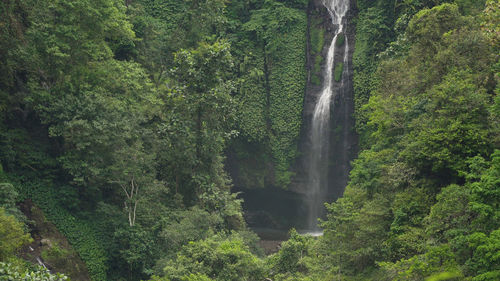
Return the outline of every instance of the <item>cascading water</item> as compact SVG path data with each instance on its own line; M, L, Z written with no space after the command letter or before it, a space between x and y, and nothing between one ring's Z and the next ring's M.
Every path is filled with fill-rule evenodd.
M322 216L324 209L323 205L328 184L328 166L330 129L329 125L330 117L330 105L332 100L339 92L333 90L333 85L334 81L333 74L334 66L336 65L335 58L338 37L343 35L345 39L343 55L344 73L348 71L348 52L349 48L348 39L344 34L344 30L346 21L345 17L349 8L349 0L323 0L323 4L327 9L330 15L333 25L336 30L328 50L325 68L323 75L323 86L318 99L315 105L312 118L311 141L308 177L307 197L308 213L308 229L312 232L318 231L317 219ZM345 77L342 73L339 90L343 88Z

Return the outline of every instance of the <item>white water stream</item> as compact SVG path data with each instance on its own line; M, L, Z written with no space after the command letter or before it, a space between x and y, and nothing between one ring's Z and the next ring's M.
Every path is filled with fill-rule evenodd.
M344 36L345 40L343 46L345 48L343 53L344 73L348 70L348 38L344 35L345 23L345 17L349 8L349 0L323 0L323 4L327 9L331 17L332 22L336 31L328 50L326 64L323 76L323 87L315 106L312 121L311 144L311 151L309 164L307 196L308 212L308 229L313 232L318 231L317 220L324 212L324 204L328 182L328 174L329 138L330 106L332 101L338 93L332 89L334 79L333 74L335 63L336 43L338 36ZM344 84L345 75L342 74L339 90Z

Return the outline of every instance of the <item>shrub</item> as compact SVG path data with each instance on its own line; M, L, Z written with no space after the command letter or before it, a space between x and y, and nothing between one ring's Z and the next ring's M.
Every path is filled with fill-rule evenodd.
M42 267L38 267L34 270L24 270L20 268L8 263L4 263L0 262L0 281L9 281L13 280L20 281L49 281L47 280L55 281L59 281L70 280L69 278L59 273L55 274L51 274L48 269Z
M30 243L32 240L29 234L24 234L23 227L22 223L18 222L13 216L6 214L4 208L0 208L0 260L6 260L7 258L12 257L19 248L25 244Z

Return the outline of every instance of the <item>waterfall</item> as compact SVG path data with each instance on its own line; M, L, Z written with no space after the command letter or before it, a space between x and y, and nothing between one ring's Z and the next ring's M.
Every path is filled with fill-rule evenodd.
M330 118L330 105L332 101L338 93L343 87L346 78L344 74L348 68L348 50L349 46L347 36L343 35L345 26L345 17L349 8L349 0L323 0L323 4L327 9L330 15L333 25L336 30L328 50L325 68L323 75L323 86L313 112L310 139L311 143L308 173L307 199L308 211L308 227L309 231L318 231L317 220L324 212L324 202L328 184L328 172L329 144L330 128L329 124ZM344 49L343 61L345 68L343 72L339 87L337 91L332 90L334 81L333 72L335 64L336 44L338 36L344 36L345 40L343 45Z

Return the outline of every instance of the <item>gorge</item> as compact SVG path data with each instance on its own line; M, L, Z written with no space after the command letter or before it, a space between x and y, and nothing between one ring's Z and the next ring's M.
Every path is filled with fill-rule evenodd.
M16 280L137 281L216 281L447 280L500 281L500 59L499 0L230 0L92 0L13 0L0 3L0 279Z

